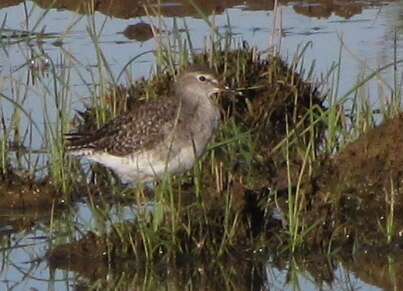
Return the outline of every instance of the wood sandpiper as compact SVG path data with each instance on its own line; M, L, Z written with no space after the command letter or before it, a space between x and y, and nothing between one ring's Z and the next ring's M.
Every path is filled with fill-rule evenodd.
M197 159L202 155L218 126L220 118L220 112L218 106L211 97L216 93L225 90L219 83L212 72L207 70L193 69L180 74L174 84L174 94L170 97L142 102L134 109L118 116L93 133L75 133L67 134L67 152L73 156L84 157L92 161L100 163L116 172L123 180L132 183L150 182L163 177L168 174L173 174L183 172L191 168Z

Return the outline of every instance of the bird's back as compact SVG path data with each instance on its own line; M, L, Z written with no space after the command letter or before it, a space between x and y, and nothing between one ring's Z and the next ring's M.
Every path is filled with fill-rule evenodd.
M73 133L67 135L67 151L73 155L87 155L96 152L104 152L112 155L121 156L129 155L134 152L151 148L162 139L164 139L166 134L174 124L177 113L178 102L172 98L163 98L163 99L141 102L133 109L118 116L93 133Z

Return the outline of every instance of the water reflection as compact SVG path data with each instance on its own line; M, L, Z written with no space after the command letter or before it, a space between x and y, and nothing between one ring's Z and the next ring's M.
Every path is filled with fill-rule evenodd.
M162 288L170 290L323 290L379 290L378 287L390 290L399 290L401 285L396 284L396 275L399 269L395 269L396 273L383 269L376 268L369 272L368 263L360 261L354 263L361 271L348 271L349 266L337 262L334 257L315 254L281 260L275 259L271 255L259 252L247 255L230 256L212 261L204 260L197 260L190 256L177 258L176 264L167 264L162 261L156 266L148 267L137 262L130 258L120 258L118 262L113 262L108 266L102 258L89 258L74 255L68 259L61 253L50 259L51 268L73 270L78 274L74 283L77 288L89 288L113 290L119 286L119 290L158 290ZM92 248L97 245L92 233L85 237L87 247ZM384 277L384 283L379 283L376 277Z
M347 258L343 258L343 267L364 282L368 284L374 285L385 290L401 290L403 285L403 252L402 247L398 245L391 246L384 246L380 247L370 246L364 247L356 253L353 259L351 257Z
M88 14L96 11L108 16L125 19L157 14L170 17L200 16L195 10L188 0L175 0L149 1L145 5L143 1L121 0L108 1L106 0L93 1L73 0L35 0L33 1L41 7L47 9L66 9L77 13ZM291 4L296 13L310 17L323 18L327 18L334 15L348 19L355 15L362 13L363 9L385 5L385 1L370 1L348 0L342 1L322 0L298 1L280 0L279 3L284 4ZM193 2L207 14L222 14L226 8L238 7L247 11L253 11L260 10L271 11L274 7L274 0L263 1L261 0L246 0L248 1L234 0L216 1L212 0L204 1L196 0ZM6 0L0 3L0 8L17 5L23 2L22 0Z
M4 0L0 2L0 8L4 8L12 6L18 5L24 1L22 0Z

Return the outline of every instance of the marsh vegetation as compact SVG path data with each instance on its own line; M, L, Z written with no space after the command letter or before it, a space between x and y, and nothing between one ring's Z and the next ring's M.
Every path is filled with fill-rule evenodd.
M32 228L51 243L39 260L47 260L51 269L74 271L81 278L73 281L76 287L91 290L124 290L138 288L153 290L163 284L178 289L213 289L262 290L273 275L267 272L267 265L287 270L287 280L298 286L297 273L302 271L314 279L316 286L332 285L341 265L356 272L352 260L363 261L372 254L379 256L368 268L388 269L388 280L383 287L400 286L398 258L401 252L403 230L401 173L403 168L402 141L401 86L398 69L401 62L396 54L390 63L358 78L356 84L344 94L339 92L342 57L319 79L314 63L308 64L304 57L310 42L289 58L279 55L275 45L268 51L261 51L234 36L229 18L226 30L219 29L200 9L197 16L205 20L211 31L202 50L195 49L190 30L176 22L165 39L159 35L168 28L161 17L150 12L160 26L147 26L155 35L155 49L151 52L142 52L130 59L115 72L98 42L104 26L98 27L93 15L87 16L87 36L92 42L96 63L87 66L78 61L66 48L58 60L48 56L41 46L42 40L63 44L63 36L38 29L49 10L45 10L37 23L27 24L32 30L9 30L5 17L0 33L0 44L5 51L17 46L28 46L32 54L21 67L29 67L27 80L18 77L19 68L9 73L2 71L0 100L1 112L0 161L0 207L7 215L1 221L4 253L8 250L7 236ZM188 172L157 181L154 185L125 186L114 173L104 167L70 158L65 153L64 134L72 130L93 131L123 112L130 111L145 99L164 98L172 89L172 82L179 69L191 65L204 65L215 71L223 82L240 94L222 93L218 99L221 109L221 127L205 153ZM368 83L381 77L389 69L395 74L394 84L381 99L384 103L374 105L368 102ZM154 55L155 63L148 77L139 79L132 78L132 67L145 53ZM71 100L76 93L71 75L78 76L88 94L85 105L74 112ZM39 97L43 110L40 116L26 109L30 94ZM84 206L89 220L78 222L76 209ZM65 30L67 35L78 20L74 20Z

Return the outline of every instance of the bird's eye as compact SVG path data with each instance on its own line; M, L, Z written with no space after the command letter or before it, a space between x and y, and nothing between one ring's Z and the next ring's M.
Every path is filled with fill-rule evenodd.
M206 81L206 77L202 75L198 77L199 81L203 82Z

